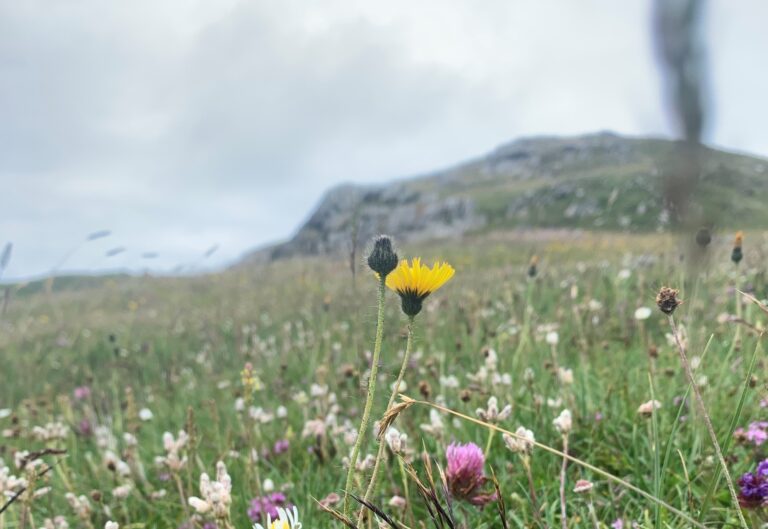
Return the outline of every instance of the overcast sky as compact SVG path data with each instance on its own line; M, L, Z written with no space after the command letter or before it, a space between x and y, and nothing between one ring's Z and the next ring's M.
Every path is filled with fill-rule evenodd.
M482 153L519 136L538 134L575 134L608 129L627 134L670 135L649 33L650 1L638 0L374 0L168 0L105 1L101 0L0 0L0 243L14 242L14 253L5 277L30 277L48 272L66 257L62 270L95 270L119 267L168 271L179 265L218 266L256 246L291 236L327 188L342 182L376 182L433 170ZM768 2L761 0L710 0L707 29L713 98L707 141L732 149L768 155L768 77L763 56L768 48ZM111 236L81 245L90 232L111 229ZM104 253L117 246L127 251L108 259ZM216 243L220 248L206 261L200 257ZM153 260L140 257L149 251L159 254Z

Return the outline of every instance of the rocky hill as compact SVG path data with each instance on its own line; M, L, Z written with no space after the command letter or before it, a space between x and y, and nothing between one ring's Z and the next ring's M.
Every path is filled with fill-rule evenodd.
M375 186L343 185L329 191L309 218L291 240L252 254L249 259L272 259L297 255L314 255L349 251L355 238L361 246L377 233L389 233L404 241L444 238L511 228L556 227L637 231L667 230L676 222L677 212L670 205L673 192L682 197L689 222L710 224L725 228L768 227L768 160L701 147L695 150L699 168L685 180L682 189L670 185L681 172L680 144L669 140L623 137L609 132L575 137L541 137L518 140L501 146L484 156L432 174Z

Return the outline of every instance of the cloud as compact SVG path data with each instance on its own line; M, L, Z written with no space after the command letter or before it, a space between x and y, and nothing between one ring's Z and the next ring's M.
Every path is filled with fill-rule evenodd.
M89 232L106 227L114 232L110 239L80 248L67 263L68 268L97 269L119 264L140 269L148 265L139 255L147 250L160 253L151 266L164 271L195 260L214 243L222 245L210 263L226 263L251 247L290 236L327 187L346 181L378 181L429 171L477 155L519 135L550 133L570 134L605 129L634 134L667 132L648 32L649 2L615 3L600 1L541 0L536 2L408 1L290 0L136 1L125 3L0 0L0 210L0 236L17 243L8 275L18 277L44 273ZM732 147L754 148L754 136L738 130L749 115L728 109L722 136ZM745 50L743 42L725 42L722 62ZM115 245L128 250L110 261L102 253ZM751 89L728 81L716 87L742 93ZM736 16L717 11L722 19Z

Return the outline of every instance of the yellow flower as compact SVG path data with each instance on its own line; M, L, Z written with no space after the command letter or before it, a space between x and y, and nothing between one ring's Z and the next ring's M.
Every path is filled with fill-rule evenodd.
M420 258L414 258L410 266L407 260L403 260L386 278L386 286L398 293L401 297L403 312L409 316L414 316L420 312L423 300L441 287L454 276L455 271L452 266L444 262L436 262L431 269L427 266L422 264Z

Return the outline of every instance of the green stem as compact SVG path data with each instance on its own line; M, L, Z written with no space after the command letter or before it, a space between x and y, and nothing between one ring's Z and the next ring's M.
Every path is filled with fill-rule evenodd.
M350 459L344 494L344 515L349 517L349 493L352 487L353 477L363 438L367 431L370 414L374 398L378 372L379 359L383 335L384 315L385 276L381 276L379 281L378 298L378 309L376 334L366 401L360 427Z
M408 365L409 360L413 345L413 330L414 316L409 316L407 332L407 342L400 370L387 405L387 411L392 406L397 396ZM364 496L365 501L370 501L374 493L380 465L384 455L385 446L385 442L380 442L370 481ZM358 526L362 522L361 518L358 518Z
M693 390L696 401L703 418L720 464L737 514L741 525L745 529L749 529L741 509L736 491L715 432L700 391L694 379L690 364L685 353L685 349L680 340L674 318L670 313L669 318L670 327L676 343L680 357L687 379Z

